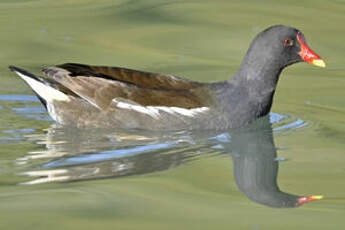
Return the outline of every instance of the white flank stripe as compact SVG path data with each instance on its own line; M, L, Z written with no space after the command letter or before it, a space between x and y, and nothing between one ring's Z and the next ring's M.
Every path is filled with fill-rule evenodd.
M140 113L144 113L149 115L155 118L158 118L159 114L159 112L157 110L148 108L148 107L137 105L133 105L128 103L120 102L119 102L115 99L112 100L118 104L115 105L119 108L128 109L130 110L134 110Z
M57 90L34 79L22 74L22 73L16 71L17 74L25 81L26 81L35 92L48 102L52 102L53 100L62 101L68 101L70 100L68 96L65 94Z
M113 100L118 108L127 109L136 111L140 113L144 113L152 117L157 119L160 115L160 112L164 112L176 115L181 115L185 116L192 117L200 113L208 112L209 108L207 107L202 107L190 109L188 109L177 107L156 106L147 106L135 105L119 101L115 98Z

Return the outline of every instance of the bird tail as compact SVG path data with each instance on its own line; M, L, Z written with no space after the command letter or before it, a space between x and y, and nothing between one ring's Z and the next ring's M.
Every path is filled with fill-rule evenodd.
M25 70L22 69L14 66L9 66L9 69L14 72L24 80L32 89L44 106L47 108L48 104L53 102L54 100L59 101L68 101L70 100L69 96L59 89L63 86L52 79L46 79L35 75L30 73Z

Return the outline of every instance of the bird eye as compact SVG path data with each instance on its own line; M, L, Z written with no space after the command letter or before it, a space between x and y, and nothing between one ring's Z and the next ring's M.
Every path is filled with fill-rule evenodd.
M285 38L283 41L283 45L286 46L292 46L293 44L293 40L288 38Z

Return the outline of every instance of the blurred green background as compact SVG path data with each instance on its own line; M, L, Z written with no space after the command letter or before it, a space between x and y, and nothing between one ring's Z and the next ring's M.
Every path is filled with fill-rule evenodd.
M4 141L0 143L0 229L198 229L344 229L345 199L345 155L345 25L345 0L272 1L225 1L101 0L0 0L0 70L1 78L0 95L34 95L23 82L7 69L7 65L16 65L37 73L42 67L69 62L120 66L149 71L173 74L200 81L215 81L228 79L235 73L253 37L268 26L282 24L295 27L303 31L310 47L326 61L328 68L322 69L306 64L295 65L282 72L272 111L283 114L290 114L307 121L309 125L298 131L275 137L276 147L287 148L277 154L290 160L281 165L279 173L280 189L300 194L323 194L326 199L295 209L274 209L253 203L240 193L233 182L231 160L219 157L202 159L168 171L139 176L71 183L57 183L29 186L18 185L23 179L18 173L15 159L24 156L31 151L44 149L45 147L26 140L14 143ZM6 130L34 129L36 133L43 133L42 129L49 127L52 121L40 121L19 115L12 109L22 105L19 101L2 100L0 106L0 137L7 138Z

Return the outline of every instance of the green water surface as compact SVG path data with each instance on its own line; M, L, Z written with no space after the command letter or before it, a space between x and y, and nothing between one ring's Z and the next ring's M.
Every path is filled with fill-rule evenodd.
M0 0L0 7L0 229L122 229L152 230L193 229L344 229L345 200L345 0L272 1L226 0L205 1L125 0ZM328 68L322 69L305 63L292 66L283 72L278 85L272 111L303 120L306 125L288 132L275 135L274 139L279 157L287 160L280 163L278 180L280 189L294 194L325 195L323 200L306 204L298 208L274 208L252 202L241 193L234 182L232 158L218 155L216 149L204 155L201 147L193 147L183 152L193 155L200 154L196 161L182 161L176 165L117 178L79 180L62 183L55 182L24 185L28 181L44 178L40 176L29 177L25 172L40 170L39 166L61 155L74 155L65 148L58 149L61 143L71 142L81 153L109 149L109 142L102 139L86 139L72 141L63 135L55 135L52 141L48 130L55 123L49 119L39 102L32 97L22 96L26 99L10 100L16 95L33 95L32 91L21 80L8 70L7 65L16 65L37 73L41 67L70 62L105 65L114 65L155 72L167 73L205 82L228 79L235 73L253 37L267 27L276 24L281 24L293 26L303 31L310 47L326 61ZM145 161L144 167L153 167L152 162Z

